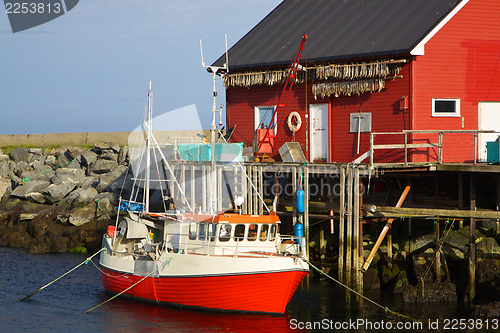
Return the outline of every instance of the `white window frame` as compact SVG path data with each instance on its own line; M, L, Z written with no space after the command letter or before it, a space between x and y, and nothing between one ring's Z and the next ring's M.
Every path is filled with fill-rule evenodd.
M254 109L254 129L258 129L258 127L261 121L261 113L264 114L268 108L270 113L271 111L273 114L276 109L276 105L269 105L267 106L255 106ZM277 132L277 126L275 126L274 131L274 136ZM275 115L274 123L276 124L277 120L277 115Z
M456 98L433 98L432 101L432 116L435 117L461 117L460 99ZM435 102L438 101L455 101L455 112L435 112Z

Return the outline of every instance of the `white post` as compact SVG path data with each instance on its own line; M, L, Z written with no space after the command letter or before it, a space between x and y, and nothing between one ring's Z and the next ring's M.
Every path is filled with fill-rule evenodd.
M148 95L148 123L147 144L146 167L146 175L145 198L145 213L149 212L150 182L150 176L151 160L150 151L151 147L152 127L152 101L151 80Z

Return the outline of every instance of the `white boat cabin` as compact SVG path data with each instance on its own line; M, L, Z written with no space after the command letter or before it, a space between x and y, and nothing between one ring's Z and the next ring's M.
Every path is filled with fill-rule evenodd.
M229 256L295 255L301 254L304 249L300 247L300 240L294 236L284 237L279 234L279 218L273 213L270 215L223 214L217 215L187 214L174 215L170 214L148 214L146 219L134 214L122 220L119 225L114 236L113 251L134 254L149 254L153 260L166 251L176 253L180 251L191 254Z

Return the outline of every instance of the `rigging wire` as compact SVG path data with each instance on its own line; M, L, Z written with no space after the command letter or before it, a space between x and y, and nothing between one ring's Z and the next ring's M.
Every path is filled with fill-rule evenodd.
M249 177L245 169L240 162L241 161L236 160L237 164L238 164L242 171L245 175L247 179L250 183L257 194L259 198L263 204L269 214L270 212L270 211L261 195ZM230 147L229 144L226 139L222 134L218 128L219 135L220 134L227 146L231 153L234 154L234 153Z
M49 283L43 286L34 292L19 300L19 301L23 301L28 299L37 293L60 279L78 268L84 264L87 264L93 257L102 252L106 249L103 248L88 258L84 261L73 268L67 272L55 279Z

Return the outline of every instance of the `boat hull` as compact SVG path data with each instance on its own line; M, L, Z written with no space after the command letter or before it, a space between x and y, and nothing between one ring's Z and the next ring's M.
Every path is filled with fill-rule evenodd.
M126 274L102 267L101 277L104 288L111 293L118 294L129 288L123 295L146 301L215 310L222 310L242 312L284 313L286 306L296 290L299 284L308 273L303 270L297 270L243 274L234 274L211 276L169 276L147 277L131 274ZM133 284L139 282L141 278L145 280L130 288Z

